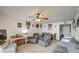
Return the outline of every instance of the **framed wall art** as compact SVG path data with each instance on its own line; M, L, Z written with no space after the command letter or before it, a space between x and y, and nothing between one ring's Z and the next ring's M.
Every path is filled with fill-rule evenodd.
M32 27L34 27L34 24L32 24Z
M31 24L29 23L31 22L26 21L27 30L28 29L29 29Z
M42 28L42 24L40 24L40 28Z
M26 21L26 26L30 26L30 22Z
M48 24L48 30L52 30L52 24Z
M39 24L36 24L36 28L39 28Z
M22 23L17 23L17 27L20 28L22 27Z

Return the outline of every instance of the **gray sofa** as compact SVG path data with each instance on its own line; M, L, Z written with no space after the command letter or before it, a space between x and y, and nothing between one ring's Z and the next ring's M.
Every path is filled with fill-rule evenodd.
M59 41L57 43L55 48L53 52L56 53L79 53L79 44L77 40L76 42L76 40L72 38L72 40L71 38L69 42Z
M16 53L16 43L13 43L7 46L7 47L3 49L3 53Z
M49 33L44 33L43 32L42 37L39 37L38 44L44 47L50 46L49 45L51 41L50 42L51 36L51 34Z

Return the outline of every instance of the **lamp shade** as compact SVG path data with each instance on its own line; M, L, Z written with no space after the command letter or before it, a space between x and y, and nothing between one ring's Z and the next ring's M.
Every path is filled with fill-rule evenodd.
M22 29L22 33L27 33L28 31L28 29Z

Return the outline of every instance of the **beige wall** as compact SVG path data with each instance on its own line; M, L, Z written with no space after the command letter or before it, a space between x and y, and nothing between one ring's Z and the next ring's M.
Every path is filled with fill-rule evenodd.
M17 22L19 21L15 19L10 17L2 17L4 18L0 18L0 29L6 29L7 31L7 33L8 39L10 35L14 35L15 33L19 33L17 29L18 29L17 26Z
M27 29L26 25L26 21L25 20L21 20L16 18L8 17L2 17L0 20L0 29L7 29L7 32L8 38L13 35L20 33L22 33L23 28L24 29ZM32 33L40 33L41 35L42 32L46 32L53 33L51 34L57 33L57 39L59 40L60 33L59 30L59 26L60 24L64 24L64 22L59 22L51 23L52 25L52 30L48 30L47 25L49 23L43 23L43 28L39 28L33 27L32 26L33 23L36 27L36 22L31 22L31 24L30 28L28 32L28 35L31 36L34 34ZM20 22L22 23L22 28L20 29L17 28L17 23ZM68 21L65 23L70 24L71 24L71 21ZM46 28L44 28L44 25L46 25ZM56 26L56 27L55 28L55 26Z
M31 36L34 34L32 33L37 33L41 34L42 32L42 28L38 27L40 28L36 28L36 24L40 24L41 23L31 22L30 30L28 31L28 35ZM32 24L34 24L34 27L32 27Z
M49 23L43 24L43 29L42 27L43 32L48 32L52 34L56 33L56 39L59 40L60 38L60 25L63 24L64 24L64 20L63 22L61 22ZM52 24L52 30L48 30L48 24ZM65 25L66 24L71 24L73 22L71 21L65 21ZM72 31L73 31L71 26L71 34L72 36ZM44 27L45 24L46 27Z
M8 38L13 35L20 33L21 34L23 29L27 29L26 22L26 20L21 20L17 18L9 17L3 17L1 18L0 19L0 29L6 29L7 30L7 34ZM37 24L34 22L32 22L30 28L28 32L29 37L30 36L34 33L41 33L42 32L41 28L32 27L32 24ZM17 23L20 22L22 23L22 28L18 29L20 28L17 28Z

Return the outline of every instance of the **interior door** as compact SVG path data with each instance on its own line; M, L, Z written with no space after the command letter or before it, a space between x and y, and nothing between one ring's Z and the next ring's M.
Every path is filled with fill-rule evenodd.
M70 37L71 35L71 25L69 24L64 24L66 25L61 25L60 28L61 29L60 31L61 35L60 33L61 36L63 33L64 37Z

